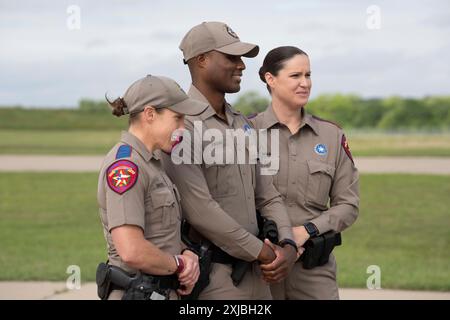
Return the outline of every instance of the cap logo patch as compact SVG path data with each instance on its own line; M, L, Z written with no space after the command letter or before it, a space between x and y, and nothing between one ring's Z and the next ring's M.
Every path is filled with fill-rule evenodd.
M138 167L132 161L126 160L118 160L108 167L107 172L107 182L109 187L116 193L121 194L132 188L137 180L138 174Z
M316 153L322 156L327 154L327 149L326 145L322 144L317 144L314 149Z
M228 33L229 34L233 37L237 39L239 39L236 33L228 26L226 26L226 30Z

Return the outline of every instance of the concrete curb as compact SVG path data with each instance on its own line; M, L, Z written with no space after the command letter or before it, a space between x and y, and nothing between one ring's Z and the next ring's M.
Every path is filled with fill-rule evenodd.
M68 290L65 282L16 282L0 282L0 300L98 300L96 284L92 282L82 283L79 290ZM391 290L381 289L377 290L341 288L339 291L341 300L450 300L450 292L417 291Z
M40 155L0 155L1 171L6 172L20 172L24 171L39 172L98 172L104 157L102 156L62 156ZM355 159L355 163L361 173L400 173L427 174L450 175L450 158L430 157L359 157Z

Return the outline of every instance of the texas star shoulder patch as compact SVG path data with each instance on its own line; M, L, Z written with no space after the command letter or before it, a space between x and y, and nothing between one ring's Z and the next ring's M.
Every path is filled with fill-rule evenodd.
M131 161L127 160L118 160L109 166L107 170L107 182L109 187L115 192L119 194L122 194L133 187L137 180L138 176L138 168L136 164Z
M354 162L349 146L347 141L345 135L342 135L342 139L341 144L347 155L351 160L353 164Z

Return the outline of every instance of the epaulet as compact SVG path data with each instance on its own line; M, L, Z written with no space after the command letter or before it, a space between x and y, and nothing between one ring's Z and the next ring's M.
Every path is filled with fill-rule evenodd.
M251 114L248 116L247 117L248 120L250 120L254 118L258 115L258 113L254 113L252 114Z
M118 159L127 158L131 156L132 148L131 146L125 144L123 145L122 145L118 148L115 159Z
M334 122L329 120L323 119L314 115L312 115L313 118L317 120L325 122L330 123L336 126L340 129L342 129L342 127L338 124Z

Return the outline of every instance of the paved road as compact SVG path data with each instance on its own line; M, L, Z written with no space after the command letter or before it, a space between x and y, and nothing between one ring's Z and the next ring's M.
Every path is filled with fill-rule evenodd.
M83 283L80 290L67 290L65 282L0 282L0 300L9 299L42 300L42 299L57 300L94 300L98 299L96 293L96 287L95 283ZM342 300L409 300L450 300L450 292L411 291L391 290L379 289L381 290L355 289L340 289L340 296Z
M23 171L46 172L50 171L59 172L98 172L104 156L38 156L0 155L0 171L18 172ZM361 173L405 173L450 175L450 158L414 157L359 157L354 160Z

